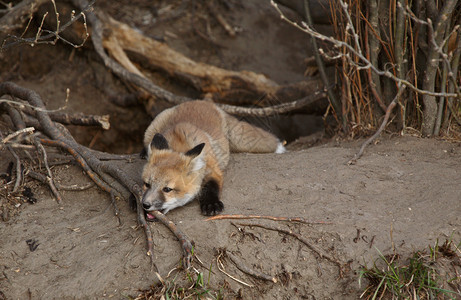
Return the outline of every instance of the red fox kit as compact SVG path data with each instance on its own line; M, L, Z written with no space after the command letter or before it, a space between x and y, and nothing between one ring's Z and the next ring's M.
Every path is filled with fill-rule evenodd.
M223 182L223 171L229 162L229 152L253 152L260 153L267 152L284 153L285 149L278 139L272 134L229 115L216 106L213 102L203 101L190 101L166 110L159 114L147 128L144 139L144 145L148 155L142 176L144 183L143 207L147 212L157 210L166 213L172 209L186 204L195 198L199 200L202 213L206 215L214 215L221 212L225 206L219 199Z

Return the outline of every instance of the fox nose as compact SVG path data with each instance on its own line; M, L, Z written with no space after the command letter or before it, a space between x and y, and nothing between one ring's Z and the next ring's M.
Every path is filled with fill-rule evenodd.
M147 210L152 206L149 204L144 203L142 204L144 209Z

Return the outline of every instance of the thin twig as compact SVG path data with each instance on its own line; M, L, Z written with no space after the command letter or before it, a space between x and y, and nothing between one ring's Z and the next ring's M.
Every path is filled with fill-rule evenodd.
M8 143L10 140L24 133L32 134L31 133L36 129L33 127L29 127L27 128L21 129L14 132L10 134L1 140L1 143L4 144Z
M421 89L415 86L407 80L399 78L388 70L380 70L369 61L362 53L358 51L352 46L345 42L337 40L337 39L323 35L314 30L305 23L304 22L300 25L288 19L283 13L275 2L271 0L271 4L275 7L283 20L303 31L315 38L332 43L336 48L345 48L352 54L356 56L363 64L359 65L353 61L349 53L338 55L345 57L349 64L353 65L359 70L366 70L370 69L378 75L390 78L398 84L407 86L414 91L423 95L435 96L437 97L442 96L454 98L460 97L458 93L438 93L433 91ZM326 55L321 48L319 50L321 54ZM347 10L345 12L348 16ZM349 25L353 27L353 24Z
M264 117L286 113L306 106L319 100L326 98L327 94L323 91L317 91L312 94L297 100L287 103L260 108L250 108L230 105L222 104L218 104L219 107L225 111L230 114L242 116L249 116Z
M62 204L62 198L55 185L54 182L52 173L48 163L48 160L46 151L38 138L34 138L33 141L36 148L39 154L41 154L43 159L44 164L47 171L48 176L46 176L46 181L52 192L56 198L58 204Z
M109 115L101 115L103 116L95 115L74 114L55 112L50 112L49 115L52 120L60 123L66 125L91 126L98 126L105 130L110 129ZM35 117L36 113L34 110L25 110L25 114L26 113ZM26 123L31 122L31 120L26 120Z
M319 224L332 224L332 222L320 221L309 221L303 218L297 217L280 217L270 216L250 215L215 215L217 216L210 217L204 220L207 221L217 220L230 219L266 219L275 221L279 221L296 222L312 225Z
M228 34L229 36L234 37L236 36L236 31L227 21L222 15L214 6L212 2L211 1L209 5L208 3L208 8L210 9L211 13L213 13L215 17L218 22L224 29Z
M348 165L352 165L356 163L357 161L362 155L366 147L367 146L379 136L386 126L388 122L391 113L393 109L396 105L399 100L400 97L405 89L405 86L400 86L399 90L397 94L393 100L389 105L387 108L385 116L383 121L380 127L373 136L372 136L363 143L358 153L356 153L352 159L347 162Z

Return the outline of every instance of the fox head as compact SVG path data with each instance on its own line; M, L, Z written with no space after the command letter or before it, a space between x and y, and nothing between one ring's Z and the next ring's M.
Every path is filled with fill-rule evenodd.
M155 134L148 150L148 161L144 168L142 176L144 182L142 203L145 210L148 211L160 210L166 213L172 209L184 205L193 199L200 191L204 175L205 163L202 152L206 143L202 143L183 153L176 152L170 149L168 142L164 136L159 133Z

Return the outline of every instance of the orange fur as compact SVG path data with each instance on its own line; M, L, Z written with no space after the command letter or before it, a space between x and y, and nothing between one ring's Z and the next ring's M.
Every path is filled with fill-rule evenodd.
M207 197L211 197L211 206L206 213L213 214L222 210L222 204L217 197L222 188L223 178L223 171L228 164L230 151L243 152L273 152L280 151L283 147L275 136L261 129L240 121L221 110L214 103L205 101L191 101L166 110L159 114L146 130L144 141L144 145L148 153L148 161L143 170L143 179L145 183L143 202L144 207L147 211L156 210L163 210L165 213L174 208L186 204L200 194L202 186L208 182L213 181L217 186L217 191L213 188L202 193ZM214 208L215 202L219 202L221 207ZM204 146L199 147L204 142Z

